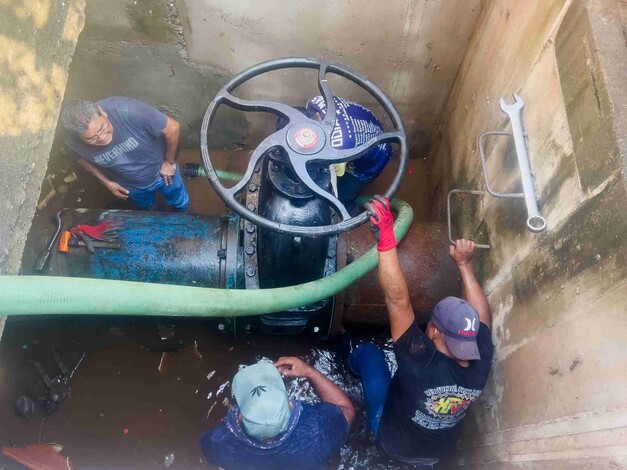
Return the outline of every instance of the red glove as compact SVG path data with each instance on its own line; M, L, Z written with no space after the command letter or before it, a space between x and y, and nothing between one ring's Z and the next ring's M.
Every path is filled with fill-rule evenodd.
M121 223L117 222L110 221L106 221L96 226L84 225L78 225L77 229L79 233L85 234L94 239L104 241L109 241L116 238L118 230L121 229Z
M394 221L391 211L390 204L386 198L379 195L375 195L371 203L364 203L370 217L371 227L374 236L378 243L377 248L379 252L384 252L396 247L397 243L393 229Z

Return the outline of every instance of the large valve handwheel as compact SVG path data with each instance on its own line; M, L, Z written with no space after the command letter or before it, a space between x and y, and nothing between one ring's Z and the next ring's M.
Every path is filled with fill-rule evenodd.
M399 188L407 165L408 153L405 130L398 112L392 103L379 88L365 77L342 65L311 58L285 58L265 62L254 66L236 76L223 86L210 103L204 116L201 129L201 150L203 162L210 184L228 207L256 225L277 232L303 236L318 236L335 234L352 229L366 222L368 218L366 211L352 218L344 205L331 193L317 185L308 172L307 165L313 163L328 165L347 162L357 159L375 146L389 142L396 142L400 148L400 164L393 181L385 193L386 197L391 198ZM265 218L241 204L237 197L247 186L260 160L272 150L281 148L294 172L309 189L333 207L340 221L331 225L307 227L280 223ZM230 189L222 185L212 164L207 139L208 130L220 105L226 105L238 110L252 112L269 112L288 119L287 125L265 138L252 153L247 169L242 179ZM394 132L385 132L352 149L336 149L331 146L331 134L335 126L336 114L334 101L326 79L327 73L333 73L346 78L369 92L384 108L394 126ZM265 73L284 68L310 68L319 70L318 79L319 89L326 102L326 115L322 121L312 120L296 109L286 104L263 100L248 100L235 97L232 92L246 81Z

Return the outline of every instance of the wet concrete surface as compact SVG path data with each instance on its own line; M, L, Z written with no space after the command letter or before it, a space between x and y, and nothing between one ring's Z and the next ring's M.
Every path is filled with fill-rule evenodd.
M332 344L317 341L305 336L250 336L235 340L219 332L215 321L192 319L139 319L131 317L98 318L76 316L72 317L9 318L0 346L0 446L56 442L64 447L63 452L78 469L211 468L203 459L198 443L201 432L217 424L225 414L231 400L230 382L240 366L262 360L275 360L284 355L298 356L313 364L346 391L358 408L358 417L349 441L329 464L328 469L399 469L367 442L360 384L337 363ZM132 209L132 204L115 199L91 176L58 154L52 154L47 174L55 176L44 183L40 200L54 187L58 193L35 215L23 259L21 274L33 274L32 265L54 231L54 215L64 207ZM39 361L51 377L58 373L52 357L52 349L57 350L68 368L72 368L84 352L85 356L70 383L71 393L52 414L46 417L40 408L28 419L15 413L15 400L24 394L36 401L46 390L31 364L33 360ZM191 198L191 213L222 214L227 210L205 179L185 181ZM249 151L217 152L213 155L221 169L241 173L245 169ZM391 368L395 367L388 337L388 326L355 332L358 337L386 346ZM312 402L318 399L306 380L292 380L287 384L291 398ZM183 150L179 159L180 163L201 161L197 150ZM0 455L0 470L25 468ZM62 180L74 171L78 179L70 184ZM407 178L414 185L423 175Z

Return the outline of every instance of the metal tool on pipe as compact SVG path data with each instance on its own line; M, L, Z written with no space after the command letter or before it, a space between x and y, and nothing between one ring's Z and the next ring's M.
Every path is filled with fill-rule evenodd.
M49 258L61 231L62 222L61 221L61 215L65 209L63 209L56 214L56 219L57 227L55 232L50 240L46 249L37 259L34 264L33 270L37 271L42 271L46 264Z
M537 233L544 231L547 225L546 221L541 215L538 208L531 172L522 123L521 112L524 106L524 102L520 96L513 94L514 100L514 104L507 104L502 97L499 102L501 110L509 116L510 120L521 174L524 196L528 214L527 226L530 231Z
M120 243L110 242L105 242L97 240L90 242L94 249L121 249L122 245ZM68 242L68 247L72 248L73 247L83 247L87 248L87 244L82 240L70 239Z

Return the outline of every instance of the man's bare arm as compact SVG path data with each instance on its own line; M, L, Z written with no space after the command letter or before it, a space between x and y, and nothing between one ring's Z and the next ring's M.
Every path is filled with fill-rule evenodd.
M391 328L391 334L393 341L397 341L413 323L415 316L411 305L406 281L401 269L396 247L397 243L394 232L394 221L391 210L390 202L385 198L379 195L375 195L372 201L365 203L365 207L368 211L373 235L377 241L377 249L379 253L379 259L378 278L384 292Z
M166 142L165 161L171 163L175 163L177 158L177 150L179 145L180 133L180 124L175 120L169 117L168 116L166 125L163 130L163 134L165 138Z
M109 179L98 167L94 165L90 162L82 158L78 159L78 164L102 183L112 194L120 199L126 200L129 196L128 195L129 191L117 183Z
M165 128L162 130L166 141L166 149L163 163L162 164L160 172L164 180L165 185L168 186L172 184L172 178L176 172L176 163L180 134L180 126L178 122L168 116Z
M415 321L415 316L411 305L406 281L400 267L398 256L397 249L393 249L379 253L379 264L378 273L379 281L384 292L390 322L392 341L397 341L411 325Z
M481 322L491 328L491 315L489 305L486 297L475 275L472 260L476 246L474 241L462 239L456 240L455 245L451 245L449 249L451 256L459 268L461 273L464 299L475 308L479 315Z
M323 374L313 367L305 363L301 360L295 357L282 357L274 364L284 377L300 377L307 378L322 401L328 403L338 406L341 410L350 427L355 417L355 410L353 404L345 393L335 384Z

